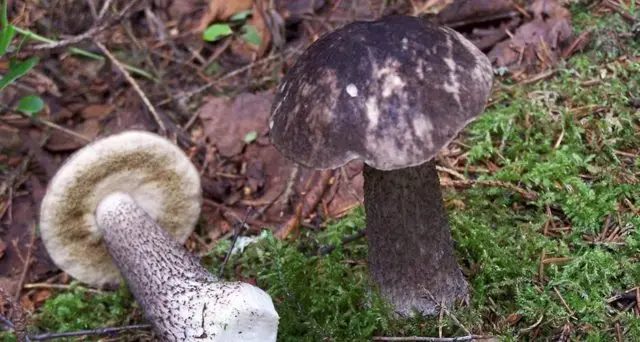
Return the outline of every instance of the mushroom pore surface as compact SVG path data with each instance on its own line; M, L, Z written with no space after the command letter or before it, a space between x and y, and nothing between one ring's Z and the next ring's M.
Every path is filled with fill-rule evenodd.
M91 285L98 286L118 283L120 278L119 271L112 262L96 223L95 213L98 203L110 193L125 192L132 196L140 206L179 242L184 242L195 226L201 209L201 190L199 174L187 156L174 144L158 135L142 131L127 131L98 140L82 148L65 161L49 184L41 205L40 229L43 242L55 264L76 279Z

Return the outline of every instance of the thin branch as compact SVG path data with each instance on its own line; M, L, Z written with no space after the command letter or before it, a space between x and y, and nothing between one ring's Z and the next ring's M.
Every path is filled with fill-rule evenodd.
M480 185L505 188L513 191L517 193L530 200L534 200L538 198L538 193L534 191L528 190L523 189L513 184L500 181L492 180L454 180L456 181L449 180L444 181L440 181L442 186L463 187L475 185Z
M108 335L123 331L129 330L142 329L147 329L151 328L151 324L139 324L135 325L132 325L116 327L101 328L90 330L83 330L71 332L57 333L48 333L32 336L30 336L31 340L36 341L41 341L54 339L58 338L91 335Z
M468 336L452 337L447 338L431 337L421 337L417 336L405 337L385 337L379 336L373 337L373 341L387 341L391 342L400 341L405 341L409 342L412 341L435 342L458 342L480 340L485 340L490 339L490 337L478 335L466 335Z
M155 108L140 87L136 81L131 76L124 67L106 47L101 43L96 41L95 43L110 60L114 63L141 98L144 103L152 114L160 130L162 135L166 135L167 131L165 126Z
M112 0L106 0L101 9L98 15L98 19L100 20L100 19L104 18L104 17L112 2ZM133 3L135 3L135 1L130 2ZM127 8L125 8L125 10L123 12L127 10Z
M131 1L113 20L94 26L82 34L60 41L30 46L29 49L34 50L43 50L59 48L69 46L91 38L103 31L123 18L129 10L139 3L135 1ZM99 15L99 20L104 16L103 12L107 6L104 6ZM106 5L110 4L111 0L107 0L105 4Z
M66 134L80 140L88 143L92 141L92 139L54 123L44 119L17 111L14 111L18 114L25 118L32 120L37 123L58 131L62 133ZM0 104L0 107L6 107L4 106ZM11 110L7 106L6 109Z
M21 274L16 288L16 292L14 298L17 302L20 298L20 294L30 265L34 247L36 235L36 224L32 222L31 235L28 247L27 245L26 257L24 260L24 264L23 269Z
M341 245L345 245L349 243L353 242L365 236L366 235L366 231L367 230L363 229L356 233L342 238ZM318 249L317 254L321 256L324 255L331 253L337 246L338 245L330 244L332 245L327 245L322 247Z

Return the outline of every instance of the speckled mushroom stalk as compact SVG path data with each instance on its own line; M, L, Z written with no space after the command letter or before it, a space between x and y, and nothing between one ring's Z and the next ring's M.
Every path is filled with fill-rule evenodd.
M125 193L113 193L100 202L97 209L97 223L103 234L105 243L116 265L126 280L129 288L143 310L148 321L154 326L158 338L164 341L275 341L278 319L270 297L263 291L249 284L222 282L202 267L198 259L187 251L163 229Z
M94 286L115 285L123 278L142 309L160 341L208 341L224 342L247 341L276 341L279 317L268 294L256 286L239 282L226 282L216 278L200 265L199 260L182 246L188 235L193 231L199 215L201 203L201 191L199 174L188 158L179 148L162 137L146 132L129 131L99 140L81 149L66 161L50 182L41 206L40 229L43 242L54 262L62 269L78 280Z
M371 22L354 22L320 38L305 51L283 79L278 89L272 110L270 137L275 147L289 159L311 168L328 169L340 167L353 160L364 161L364 186L370 273L381 293L394 307L398 314L410 316L415 310L425 315L436 314L436 304L444 303L451 307L456 300L468 300L467 282L457 263L433 157L445 146L470 122L482 112L492 88L493 72L489 59L469 41L453 30L414 17L390 16Z

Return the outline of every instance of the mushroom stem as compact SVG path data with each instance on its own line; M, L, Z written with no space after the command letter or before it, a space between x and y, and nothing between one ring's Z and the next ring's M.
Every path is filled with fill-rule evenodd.
M466 281L458 266L454 253L453 243L443 203L439 180L435 167L435 162L432 160L418 166L390 171L381 171L365 165L364 174L365 205L367 225L367 237L369 245L369 262L370 274L379 287L381 295L393 305L397 313L404 316L411 315L413 308L425 315L432 315L436 313L436 304L426 290L440 303L450 306L458 299L467 300L468 290Z
M222 282L201 266L198 259L187 251L138 206L132 197L123 193L114 193L107 196L99 203L96 213L98 226L102 233L108 250L134 296L141 306L149 322L153 325L159 340L164 341L276 341L278 317L270 297L262 290L250 284Z

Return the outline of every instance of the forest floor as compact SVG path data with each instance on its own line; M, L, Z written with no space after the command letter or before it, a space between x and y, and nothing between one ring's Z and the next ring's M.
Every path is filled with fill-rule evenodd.
M270 292L280 316L279 341L368 341L385 337L448 337L476 335L499 341L640 341L640 8L635 1L336 1L211 1L203 7L199 2L56 1L56 7L35 0L8 1L8 18L18 33L4 59L0 53L0 76L24 61L35 61L33 69L0 91L0 319L0 339L14 341L12 326L25 328L31 336L145 323L140 309L124 286L116 291L92 289L74 281L54 265L37 235L38 211L47 184L65 158L91 140L129 129L142 129L166 135L185 150L201 172L205 199L199 226L185 244L215 274L222 265L225 279L249 281ZM497 72L493 92L485 112L436 157L459 264L472 287L470 303L434 318L396 319L373 291L368 275L364 212L362 205L362 164L352 163L340 170L320 172L296 167L269 144L267 123L275 86L307 45L325 33L351 21L372 19L394 13L424 16L462 31L491 58ZM107 336L88 335L77 340L137 341L154 339L148 329L131 329ZM244 250L223 263L234 235L240 228ZM298 232L283 239L283 233L294 226ZM21 99L31 96L30 106L21 107ZM120 65L132 78L124 77Z

